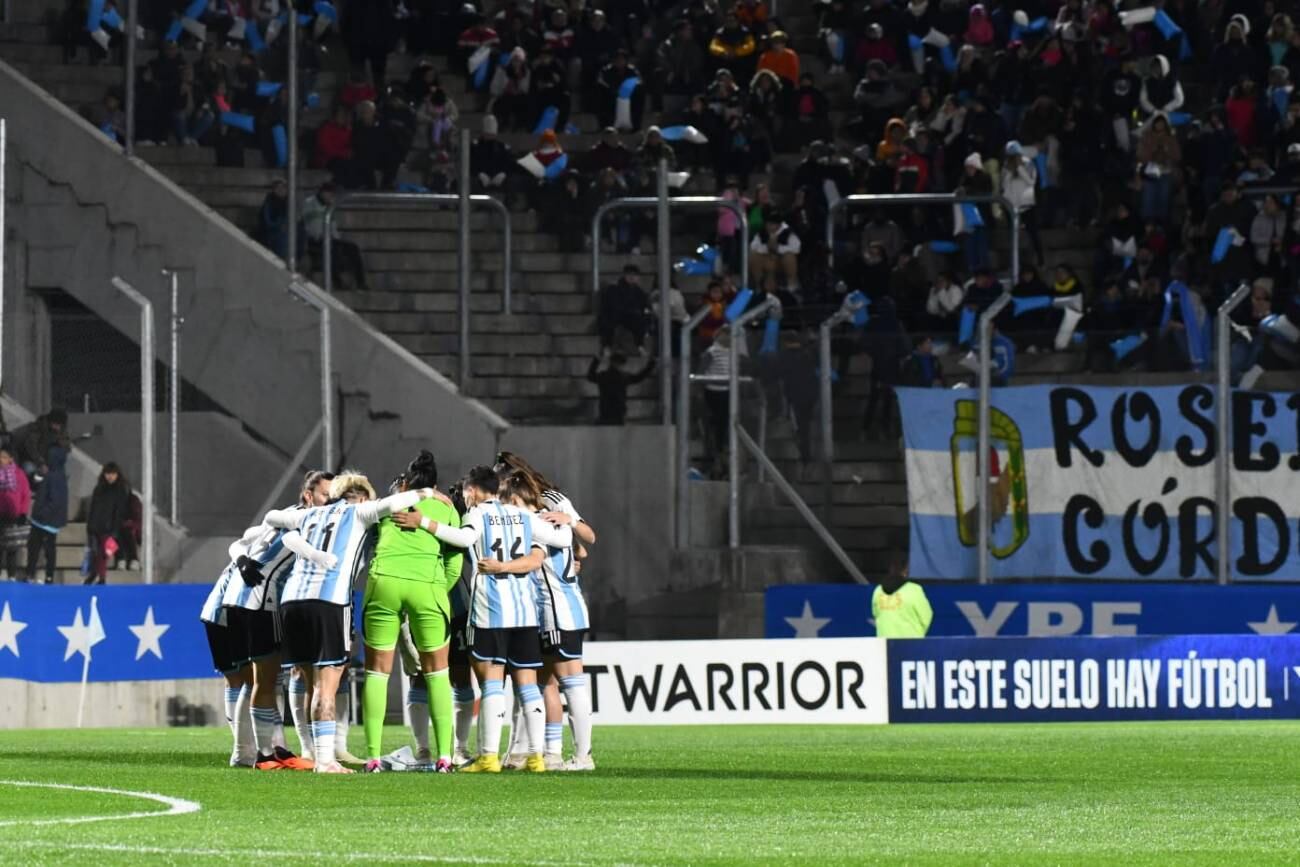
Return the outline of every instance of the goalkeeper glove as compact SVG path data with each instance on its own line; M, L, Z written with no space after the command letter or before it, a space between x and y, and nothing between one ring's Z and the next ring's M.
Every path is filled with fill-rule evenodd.
M265 581L265 577L261 572L257 563L246 556L241 555L236 562L237 567L243 580L247 586L252 587L258 586Z

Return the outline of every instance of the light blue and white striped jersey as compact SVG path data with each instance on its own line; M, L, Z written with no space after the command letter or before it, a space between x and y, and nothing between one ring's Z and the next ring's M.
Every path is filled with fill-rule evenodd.
M221 603L225 606L253 610L274 610L278 602L278 594L283 585L284 578L293 563L295 554L285 546L287 531L262 524L248 529L238 541L230 547L231 562L225 569L231 574ZM255 587L250 587L243 581L236 564L241 554L256 562L266 580Z
M588 611L575 568L574 548L548 546L537 586L540 607L541 629L545 632L586 630L590 628Z
M548 546L538 589L542 631L548 632L588 630L590 626L588 611L575 566L575 553L572 546L565 548ZM565 513L576 523L583 520L569 499L559 491L548 490L543 493L542 499L545 510Z
M285 510L267 514L266 524L287 529L297 529L310 546L335 555L337 562L332 569L301 557L296 558L280 597L280 605L298 601L320 600L340 605L349 605L355 581L365 566L364 549L368 530L383 517L414 505L422 499L420 491L411 491L394 495L382 500L352 504L342 500L323 506L300 510Z
M371 522L361 521L358 511L372 503L350 504L344 500L329 505L303 510L297 528L308 543L336 556L338 561L332 570L302 558L296 559L282 592L281 604L297 601L318 600L341 605L350 604L356 570L360 564L366 534Z
M531 575L498 574L486 575L478 572L477 564L480 559L490 558L505 562L528 555L534 546L534 515L519 508L491 499L470 509L462 519L461 527L473 529L477 534L477 541L466 551L475 566L471 576L469 608L470 623L475 627L497 629L535 627L539 625L537 599Z
M221 602L230 578L228 567L220 575L214 584L200 611L200 619L204 622L222 626L226 625L225 609Z

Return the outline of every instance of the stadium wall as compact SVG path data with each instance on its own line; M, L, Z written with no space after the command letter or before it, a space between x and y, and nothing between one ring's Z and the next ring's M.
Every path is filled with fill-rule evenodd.
M225 725L224 712L220 705L224 681L216 678L182 680L104 682L87 684L83 724L87 727L154 727ZM0 679L0 729L43 728L70 728L75 726L81 686L75 683L40 683L11 679Z
M131 339L138 337L138 309L110 287L109 278L119 274L153 301L158 331L165 334L168 293L158 272L165 266L182 271L184 329L183 377L286 457L294 453L320 416L318 313L290 297L284 264L248 238L246 234L141 161L124 157L101 133L4 63L0 63L0 103L10 126L10 260L23 266L14 276L10 298L39 288L62 288ZM332 312L336 384L345 421L340 434L342 456L380 476L397 471L401 455L433 442L449 476L489 453L508 424L342 305L311 287ZM38 362L6 369L6 386L40 406L43 373ZM26 344L10 327L6 358Z
M673 453L672 429L654 426L529 427L514 427L502 437L502 447L520 453L549 477L574 503L599 534L583 573L583 583L598 631L621 633L627 609L662 592L705 584L709 576L676 574L669 568L673 542L670 458Z

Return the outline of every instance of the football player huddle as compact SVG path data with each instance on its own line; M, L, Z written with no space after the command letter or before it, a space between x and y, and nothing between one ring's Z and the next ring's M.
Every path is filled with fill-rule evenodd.
M370 772L411 769L495 773L507 768L531 772L591 770L591 695L582 667L583 638L590 625L578 573L596 534L563 494L519 455L502 451L493 466L475 466L445 493L439 490L435 456L422 450L379 498L371 481L356 471L307 473L297 505L271 511L230 546L230 562L218 578L201 611L215 668L225 677L225 710L234 741L230 765L265 770L313 770L319 773L353 773L352 764ZM385 756L381 744L395 654L401 652L409 684L405 701L414 744ZM365 675L360 692L366 758L360 759L347 750L353 686L347 679L353 657L354 593L364 585L361 613ZM282 704L286 686L301 750L295 755L284 740ZM499 748L507 714L506 677L513 686L515 712L504 761ZM574 749L571 759L562 758L564 712L567 708ZM470 737L477 706L477 751L471 754Z

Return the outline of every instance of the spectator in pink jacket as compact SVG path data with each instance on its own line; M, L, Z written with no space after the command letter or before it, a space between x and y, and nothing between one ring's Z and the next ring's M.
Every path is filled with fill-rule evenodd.
M0 448L0 580L6 581L18 575L19 552L25 548L29 530L28 515L31 505L31 493L27 476L14 460L12 453L6 448Z

